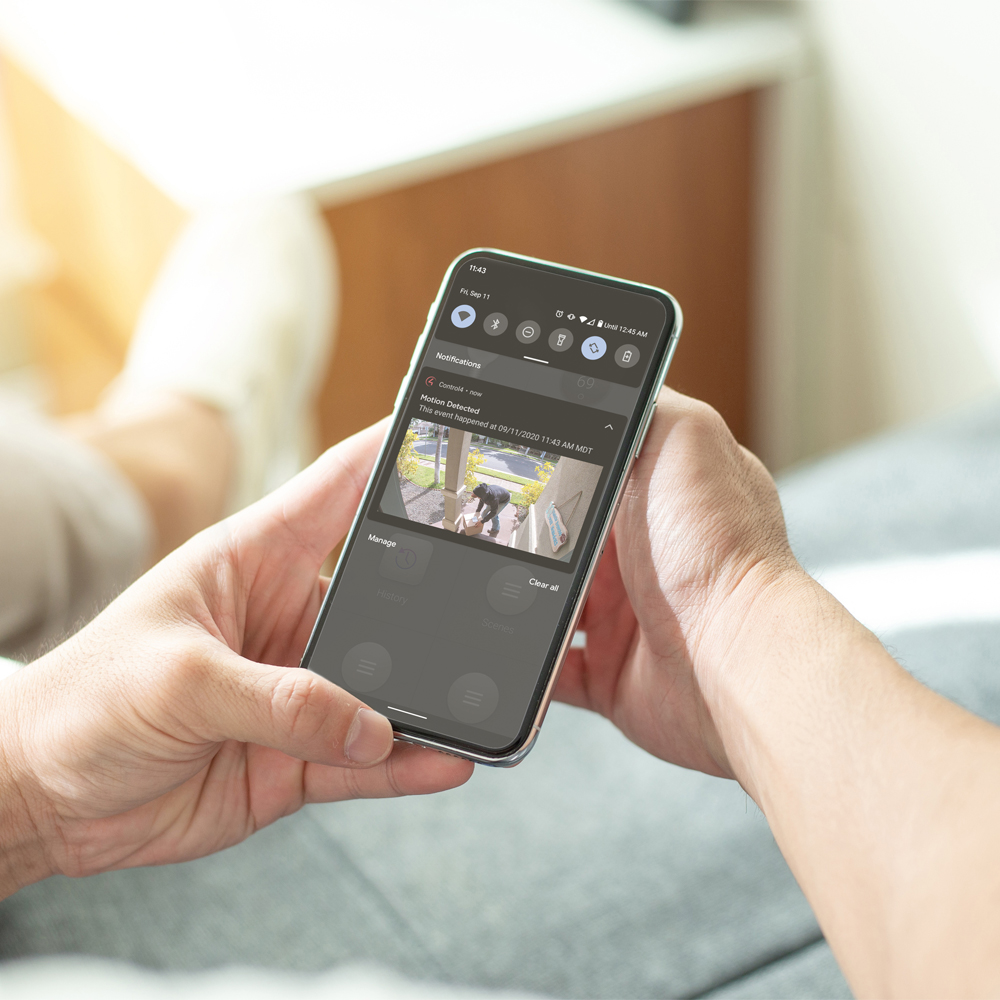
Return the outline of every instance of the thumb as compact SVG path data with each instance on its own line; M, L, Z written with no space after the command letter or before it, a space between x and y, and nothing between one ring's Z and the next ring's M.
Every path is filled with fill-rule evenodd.
M343 767L369 767L385 759L392 751L393 735L390 721L320 675L305 669L260 665L223 648L197 661L186 671L184 700L193 716L186 724L203 739L214 742L233 740L270 747L302 760Z

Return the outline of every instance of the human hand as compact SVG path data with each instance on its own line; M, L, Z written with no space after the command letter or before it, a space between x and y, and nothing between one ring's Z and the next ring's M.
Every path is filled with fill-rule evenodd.
M284 487L244 511L199 534L147 573L74 637L4 682L0 697L0 842L7 857L0 859L0 896L54 872L81 876L109 869L183 861L223 849L309 802L433 792L463 783L472 773L471 763L393 740L390 722L326 679L297 667L326 589L319 567L349 527L386 428L383 422L339 444Z
M739 780L760 807L855 994L875 996L996 995L1000 981L995 935L1000 868L995 862L996 786L1000 777L1000 731L922 686L893 660L881 643L799 567L790 552L775 486L759 462L738 446L716 413L699 403L665 390L581 619L588 643L567 658L556 696L605 714L637 744L667 761Z
M613 532L596 575L580 625L587 635L586 649L570 651L555 693L559 699L603 713L637 744L665 760L718 775L733 777L732 746L718 722L731 703L732 688L754 682L741 670L740 651L750 629L768 626L768 607L780 605L787 590L815 587L791 554L776 489L764 466L735 440L718 414L707 406L665 388L641 456L634 469Z

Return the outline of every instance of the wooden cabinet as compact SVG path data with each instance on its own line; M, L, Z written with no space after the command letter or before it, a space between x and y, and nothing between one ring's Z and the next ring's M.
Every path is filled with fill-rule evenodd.
M744 93L328 210L341 257L343 304L339 341L320 407L325 440L332 441L377 419L389 409L446 266L461 252L475 246L491 246L662 286L677 296L685 315L685 331L667 384L713 403L742 440L748 435L748 396L751 191L754 95Z

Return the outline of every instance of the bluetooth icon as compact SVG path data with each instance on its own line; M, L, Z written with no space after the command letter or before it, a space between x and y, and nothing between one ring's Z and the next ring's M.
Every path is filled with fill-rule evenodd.
M495 312L487 316L484 321L483 326L484 331L490 336L498 336L504 333L508 325L508 319L503 313Z

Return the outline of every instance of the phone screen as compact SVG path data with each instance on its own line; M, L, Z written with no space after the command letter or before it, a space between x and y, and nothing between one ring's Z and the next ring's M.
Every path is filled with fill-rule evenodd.
M524 742L572 618L652 392L675 324L673 301L655 290L483 251L456 263L405 383L395 426L344 552L303 662L389 717L398 732L445 741L449 746L500 755Z

